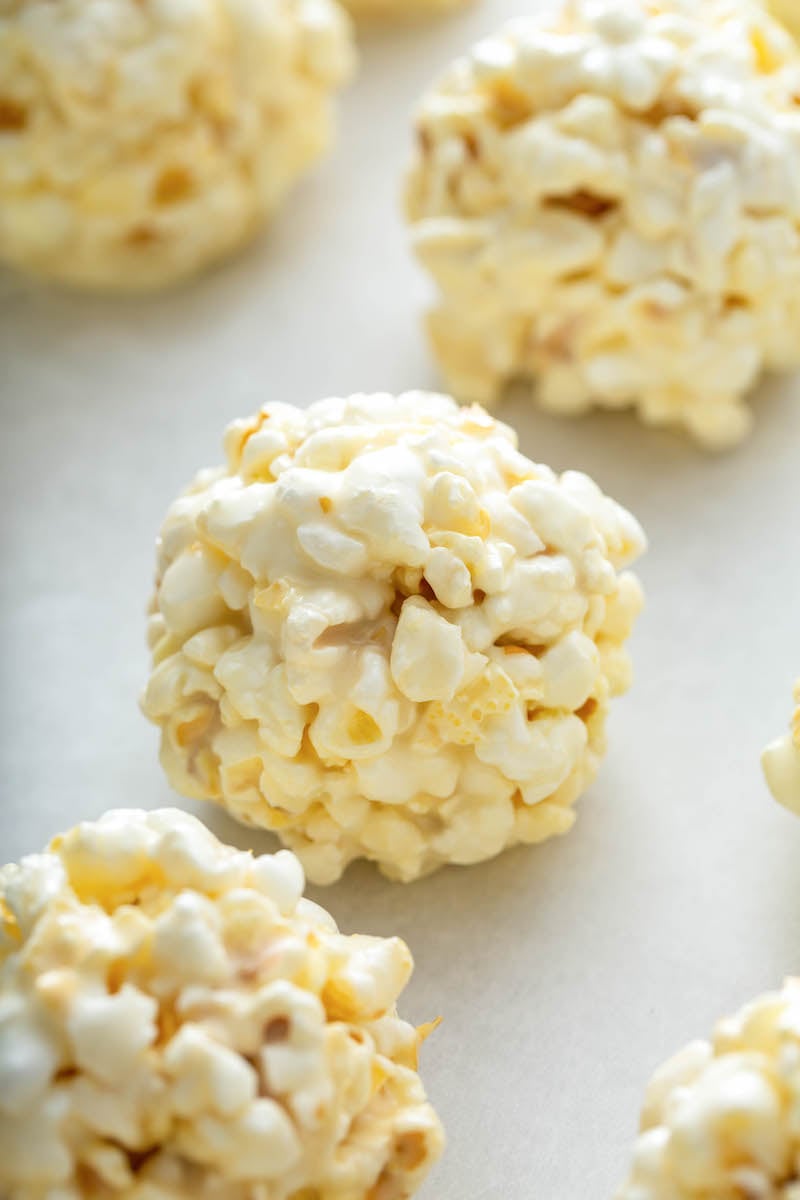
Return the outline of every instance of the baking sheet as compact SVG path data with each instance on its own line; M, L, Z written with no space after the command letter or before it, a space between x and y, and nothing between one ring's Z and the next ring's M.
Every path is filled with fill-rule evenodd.
M627 414L558 422L517 401L499 412L519 429L523 451L558 468L583 468L640 517L652 546L640 569L649 600L633 641L637 685L613 710L608 759L569 837L468 869L449 869L410 887L391 885L362 863L332 889L311 889L346 929L405 936L418 963L403 1009L411 1019L446 1018L422 1055L425 1081L448 1129L449 1151L421 1194L423 1200L603 1200L625 1172L644 1082L655 1064L715 1019L800 966L799 822L770 802L757 767L761 745L787 725L792 677L800 671L800 560L798 504L800 382L790 379L761 389L755 437L732 456L709 458L678 437L644 430ZM327 394L436 385L417 319L427 291L408 254L399 213L398 181L408 150L408 113L418 92L448 58L523 5L490 0L453 18L365 35L360 77L344 101L338 150L298 191L262 242L225 268L178 292L142 300L110 300L45 292L7 277L0 278L0 381L3 536L0 862L34 850L58 830L112 806L179 804L156 764L156 735L136 709L145 678L144 615L152 571L154 537L167 504L198 466L220 461L223 425L269 398L304 404ZM187 804L229 840L263 850L272 843L238 827L215 808Z

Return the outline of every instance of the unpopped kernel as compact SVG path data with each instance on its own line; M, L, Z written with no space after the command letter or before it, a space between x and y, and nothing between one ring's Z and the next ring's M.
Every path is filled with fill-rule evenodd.
M397 1017L395 1003L412 970L411 954L399 938L343 937L326 912L302 898L304 873L290 852L257 858L223 845L195 819L182 812L119 810L54 839L47 851L0 869L0 1192L5 1200L204 1200L404 1200L413 1194L442 1148L442 1130L416 1072L417 1049L424 1035Z
M116 289L146 288L173 282L234 250L254 233L278 205L293 182L321 155L331 140L332 95L350 75L353 55L348 19L332 0L58 0L11 0L0 7L0 262L69 284Z
M145 714L162 728L161 759L171 782L185 794L217 800L242 821L275 830L316 882L331 882L357 857L373 859L388 876L408 881L447 862L471 864L518 842L536 843L572 827L574 801L592 779L603 754L609 699L629 687L630 667L624 644L643 599L635 576L620 570L645 548L637 521L581 473L558 475L520 455L513 432L476 407L461 410L446 396L410 393L323 400L304 411L274 402L226 433L227 467L201 473L168 512L158 543L157 581L149 632L154 667L142 701Z
M492 403L515 378L532 381L542 405L558 413L635 406L647 423L679 425L712 448L730 445L744 437L752 419L744 397L763 371L800 365L800 116L800 59L791 37L761 8L741 0L560 0L514 21L455 61L420 102L416 122L417 148L406 191L414 252L435 281L439 299L428 320L432 344L448 383L458 397Z
M796 1117L800 1104L800 979L788 979L782 990L760 996L737 1013L719 1023L712 1038L691 1043L655 1072L646 1094L639 1137L629 1178L617 1195L617 1200L764 1200L797 1200L800 1196L800 1134Z
M794 689L795 708L792 719L790 732L772 742L764 751L762 757L762 765L768 785L774 796L780 803L800 815L800 679Z

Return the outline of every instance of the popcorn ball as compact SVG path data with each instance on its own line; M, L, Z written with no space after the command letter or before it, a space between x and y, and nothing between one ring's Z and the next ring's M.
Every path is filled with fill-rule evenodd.
M417 1048L424 1034L398 1018L395 1003L413 968L410 953L399 939L341 935L327 912L302 897L304 875L296 858L286 851L256 858L223 845L196 819L175 810L119 810L55 838L46 851L0 869L0 1194L7 1200L204 1200L402 1200L411 1196L442 1148L442 1132L416 1073Z
M161 759L171 783L181 792L218 801L242 821L273 830L299 857L315 882L332 882L355 857L371 858L391 878L409 881L445 863L477 863L518 842L535 843L570 829L574 802L590 781L604 751L608 699L628 688L630 668L624 644L642 600L636 578L618 570L643 551L644 537L636 521L582 473L555 474L518 453L514 434L479 408L460 409L446 396L410 393L322 400L304 411L279 403L266 404L254 418L233 423L226 434L227 466L203 472L169 510L158 543L157 583L149 632L154 667L143 698L144 713L161 727Z
M796 1117L800 1107L800 978L788 979L781 991L761 995L734 1016L720 1022L711 1041L695 1041L657 1070L646 1092L641 1128L628 1181L617 1194L617 1200L796 1200L800 1195L800 1128Z
M790 733L772 742L765 750L762 756L762 764L768 785L774 796L781 804L800 815L800 679L794 689L795 708L792 720Z
M289 187L325 150L331 138L331 96L350 74L352 54L348 19L332 0L52 0L9 0L0 6L0 262L69 284L114 289L150 288L179 280L227 254L251 237L284 197Z
M432 345L449 384L459 397L490 403L514 380L534 382L541 405L560 414L634 405L647 423L682 426L711 448L738 442L751 424L744 397L764 369L788 369L800 365L800 64L792 39L763 10L743 0L561 0L515 21L456 61L419 104L416 151L406 191L414 251L435 282L439 300L428 321Z

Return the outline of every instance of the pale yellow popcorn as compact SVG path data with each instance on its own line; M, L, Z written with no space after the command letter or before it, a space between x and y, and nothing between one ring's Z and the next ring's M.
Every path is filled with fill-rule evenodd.
M800 1196L800 1127L796 1118L800 1107L800 979L792 978L777 992L764 994L718 1025L711 1041L695 1041L657 1070L647 1090L630 1176L617 1195L617 1200L798 1200Z
M519 454L514 433L477 408L460 409L446 396L410 393L323 400L304 411L273 403L227 430L228 467L202 473L170 509L161 532L150 633L154 667L142 701L145 714L161 727L161 760L174 787L191 796L216 800L242 821L272 829L299 857L315 882L332 882L355 857L372 858L392 879L411 880L445 863L476 863L518 842L535 842L570 829L575 800L593 778L604 751L607 704L631 682L625 643L642 601L636 578L619 570L641 553L645 539L636 521L579 472L559 476Z
M800 816L800 679L794 689L795 710L793 714L790 733L774 741L767 746L762 755L762 765L768 785L776 800Z
M764 370L788 370L800 364L800 107L800 58L790 36L762 9L746 0L558 0L510 23L456 60L418 104L416 150L406 189L413 250L434 281L438 299L428 321L432 345L448 384L459 398L491 403L516 379L531 383L542 406L559 413L634 406L647 423L682 426L708 447L725 447L744 437L752 419L744 397Z
M304 881L300 862L287 851L257 858L223 845L196 819L176 810L117 810L54 839L46 851L0 869L0 1194L6 1200L399 1200L412 1196L443 1147L442 1128L424 1093L415 1065L424 1034L399 1019L395 1004L413 968L409 951L399 938L344 937L326 912L302 897Z
M358 20L416 20L420 18L442 14L464 7L473 0L341 0L345 8Z
M113 289L150 288L174 282L229 254L257 232L296 180L325 151L331 139L332 95L350 75L353 53L348 19L332 0L58 0L9 0L0 6L0 262L72 285Z
M765 5L775 18L782 22L795 38L800 38L800 5L797 0L764 0Z

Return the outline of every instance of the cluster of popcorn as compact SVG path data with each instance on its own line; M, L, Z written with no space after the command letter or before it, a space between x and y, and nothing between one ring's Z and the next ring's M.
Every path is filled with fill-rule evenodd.
M154 667L143 700L144 713L162 728L162 764L178 791L219 801L242 821L274 830L300 857L310 878L329 883L357 856L372 859L391 877L407 881L446 862L465 864L488 858L517 842L537 842L571 828L574 801L593 775L603 752L608 699L628 688L630 669L624 643L642 601L637 579L617 570L641 553L645 539L636 521L582 473L556 474L519 454L513 432L476 407L461 410L446 396L412 393L322 400L304 411L277 402L228 428L227 467L203 472L169 511L159 538L157 584L149 632Z
M515 21L456 61L418 106L416 158L406 188L414 251L435 280L440 301L428 320L433 345L448 383L458 396L491 403L513 379L534 381L541 404L558 413L579 413L594 404L610 408L635 406L648 423L680 425L712 448L733 444L745 435L752 419L743 399L763 370L795 368L800 362L800 63L793 40L761 7L739 0L561 0Z
M768 785L774 796L779 802L800 815L800 679L794 689L795 708L789 733L771 743L764 751L762 757L762 764Z
M718 1025L711 1042L697 1040L656 1071L646 1094L640 1134L629 1179L617 1195L618 1200L797 1200L800 1195L800 1128L797 1117L800 1107L800 979L789 979L781 991L763 995Z
M442 1131L416 1073L417 1048L423 1035L396 1016L395 1002L412 969L411 955L400 940L340 935L328 913L302 897L303 872L296 858L286 851L257 858L222 845L195 819L181 812L119 810L54 839L47 851L0 869L0 1194L7 1200L129 1200L402 1200L411 1196L442 1146Z
M146 288L178 280L235 249L255 232L297 178L327 147L331 134L331 95L349 77L353 55L348 18L332 0L59 0L12 0L0 7L0 262L72 284L110 288Z

